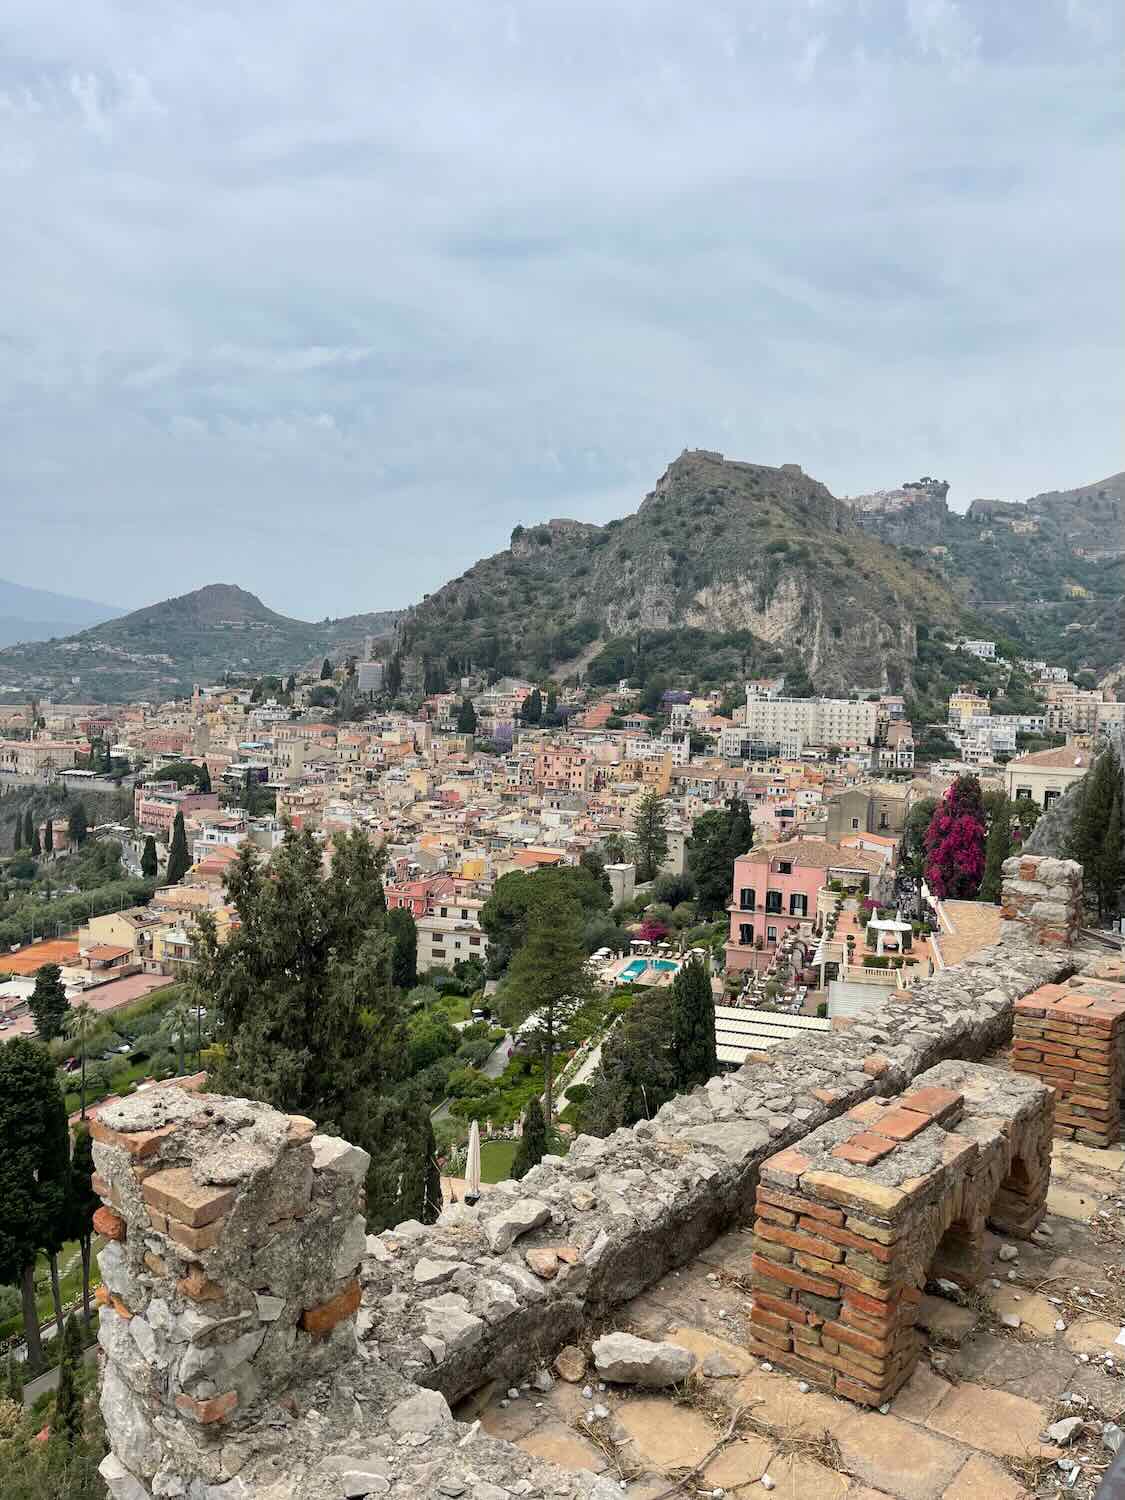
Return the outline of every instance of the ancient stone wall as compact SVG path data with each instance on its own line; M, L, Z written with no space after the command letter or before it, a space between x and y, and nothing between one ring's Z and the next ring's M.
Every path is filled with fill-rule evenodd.
M1082 917L1082 867L1074 861L1022 854L1003 861L1001 907L1005 919L1023 923L1038 943L1045 946L1070 947L1076 942Z
M104 1471L116 1500L185 1496L189 1500L331 1500L370 1494L499 1500L518 1494L605 1500L617 1490L607 1479L568 1474L452 1420L447 1404L494 1378L524 1376L576 1335L701 1250L728 1227L751 1218L762 1163L868 1100L893 1096L945 1059L978 1059L1010 1039L1014 1002L1044 984L1064 981L1089 956L1042 935L1058 919L1029 907L1004 925L998 945L903 992L889 992L878 1011L795 1041L664 1106L653 1119L603 1139L578 1137L566 1159L548 1157L520 1182L500 1183L475 1206L453 1205L434 1226L406 1223L359 1244L361 1152L351 1174L338 1168L355 1148L312 1136L313 1127L257 1104L165 1093L166 1118L149 1117L143 1096L102 1114L107 1135L95 1146L100 1189L121 1227L107 1254L107 1284L124 1308L105 1313L103 1406L113 1451ZM1055 873L1036 868L1023 879L1055 889ZM185 1172L162 1197L168 1170ZM360 1305L352 1318L357 1257ZM214 1286L214 1302L192 1295Z
M1016 1071L1038 1077L1051 1086L1057 1094L1054 1122L1055 1135L1097 1147L1111 1147L1119 1138L1122 1109L1125 1105L1125 986L1119 980L1099 978L1102 970L1117 976L1121 961L1112 959L1095 966L1095 974L1068 981L1065 985L1046 985L1016 1002L1011 1064Z

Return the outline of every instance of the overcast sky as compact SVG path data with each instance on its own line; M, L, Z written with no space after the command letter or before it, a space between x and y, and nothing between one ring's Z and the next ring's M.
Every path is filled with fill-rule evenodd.
M6 0L0 18L0 509L0 576L131 607L214 581L241 583L281 611L310 618L406 604L505 543L512 525L565 514L600 521L631 511L684 445L771 464L794 461L844 495L931 473L951 480L953 504L1086 483L1122 468L1122 13L1118 0L449 0Z

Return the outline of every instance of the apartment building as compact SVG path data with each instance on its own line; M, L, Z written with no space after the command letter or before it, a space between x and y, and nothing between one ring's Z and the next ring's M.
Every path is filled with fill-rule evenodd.
M219 795L215 792L206 793L179 788L175 781L147 782L134 788L134 825L141 831L169 841L177 812L183 813L185 819L196 810L219 811Z
M593 769L592 758L587 750L574 745L545 743L537 749L534 759L534 780L544 791L568 791L578 793L588 792L593 786Z
M483 899L454 893L431 898L424 913L416 918L417 938L417 967L420 974L441 966L451 967L458 962L472 958L484 959L487 953L487 938L479 922L479 915L484 903Z
M822 698L804 699L779 699L749 699L746 706L746 730L767 744L783 742L787 736L799 736L804 745L823 747L838 745L842 748L864 748L876 739L880 707L877 702Z

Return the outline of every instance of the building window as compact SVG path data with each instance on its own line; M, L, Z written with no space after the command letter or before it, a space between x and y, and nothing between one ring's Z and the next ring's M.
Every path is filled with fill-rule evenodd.
M777 939L777 929L774 925L767 927L767 942L771 943L775 943Z
M803 917L807 915L807 895L798 893L790 894L789 907L789 912L791 916L796 916Z
M886 829L889 825L888 815L884 810L880 815L880 821L879 825L880 829Z
M1051 806L1051 805L1061 794L1058 789L1052 789L1044 792L1044 811Z
M779 861L777 867L780 874L790 874L792 871L792 863L789 861Z
M479 947L482 939L478 936L471 936L469 942L471 947Z
M1031 800L1032 796L1032 789L1029 787L1017 787L1015 794L1017 800Z
M772 914L781 914L783 909L782 906L782 892L775 890L768 890L766 894L766 912Z
M860 819L852 817L851 821L852 831L858 831L860 827Z
M756 897L754 888L742 888L740 892L740 909L744 911L754 911L756 908Z
M461 916L462 920L468 920L469 914L467 909L461 909Z
M440 907L440 916L444 918L448 916L448 911L446 907Z
M754 931L753 924L744 923L739 925L739 941L740 945L747 946L752 944L754 940Z

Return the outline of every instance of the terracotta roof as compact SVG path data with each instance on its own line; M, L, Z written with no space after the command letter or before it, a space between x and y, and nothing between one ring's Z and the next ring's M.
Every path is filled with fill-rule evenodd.
M1091 765L1092 754L1090 750L1075 746L1067 746L1029 753L1009 761L1009 767L1018 766L1038 767L1045 769L1086 769Z
M108 960L129 955L133 952L132 948L124 946L102 945L97 945L86 950L85 957L100 960Z
M818 839L793 839L754 847L747 854L739 857L757 863L765 863L776 857L790 861L795 867L820 869L839 868L878 872L883 869L883 861L879 856Z

